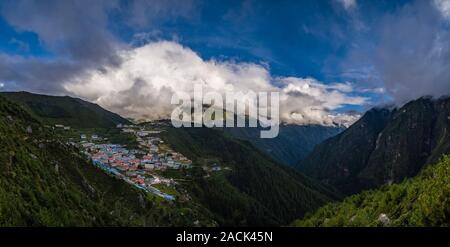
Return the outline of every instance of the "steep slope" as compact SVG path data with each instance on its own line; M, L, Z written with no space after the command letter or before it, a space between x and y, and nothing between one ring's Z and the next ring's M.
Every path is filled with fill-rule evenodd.
M320 143L324 140L340 133L344 128L315 125L305 125L283 124L280 127L279 135L275 138L269 139L264 139L260 138L260 128L224 128L225 131L237 138L251 142L257 148L277 161L286 165L293 166L308 155L316 145Z
M156 225L193 225L194 220L199 220L201 225L213 224L205 209L193 204L169 204L156 198L151 195L140 192L123 182L107 175L86 161L74 147L66 145L55 139L51 129L46 128L20 107L7 101L4 97L0 96L0 226L124 226L138 225L143 226Z
M321 208L315 213L293 223L294 226L434 226L432 227L441 226L450 227L450 156L445 156L438 164L429 166L422 171L419 176L394 185L387 185L377 190L364 192L350 197L340 203L330 204Z
M450 126L450 98L442 98L438 100L433 100L429 98L421 98L405 105L399 109L390 111L385 109L374 109L366 113L358 122L342 133L335 137L329 139L317 146L307 158L300 162L299 168L306 174L333 185L343 192L349 194L358 192L365 189L402 181L405 178L415 176L425 164L436 161L442 154L450 153L450 140L449 136Z
M115 127L118 123L127 124L131 122L114 113L108 111L95 104L67 96L53 96L34 94L26 92L3 92L0 94L11 101L20 105L34 117L46 124L54 125L55 124L61 124L73 127L82 128L104 128Z
M361 181L357 178L367 162L376 144L377 137L386 124L390 116L390 111L383 109L372 109L365 114L361 119L340 134L327 140L316 146L306 159L300 162L300 170L306 174L323 181L336 187L346 193L351 193L362 187Z
M302 215L313 210L336 197L335 193L287 167L278 164L255 148L250 143L236 140L219 129L197 128L183 128L177 129L169 127L165 133L164 138L176 150L193 160L195 164L206 164L211 161L223 167L223 171L214 176L206 176L202 170L198 170L198 176L194 177L190 189L195 197L212 212L216 215L216 220L223 225L283 225Z

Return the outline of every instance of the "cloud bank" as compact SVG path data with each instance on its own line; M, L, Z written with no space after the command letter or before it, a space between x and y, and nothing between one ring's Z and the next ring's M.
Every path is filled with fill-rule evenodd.
M337 0L329 2L349 12L341 17L350 18L356 28L333 25L333 36L345 37L340 42L346 42L343 51L356 59L343 61L349 69L345 71L336 71L337 77L323 77L341 82L330 84L310 78L286 77L272 75L266 65L225 60L204 59L191 49L176 42L166 41L155 42L163 31L158 28L158 24L168 20L170 28L177 20L193 18L188 28L197 27L195 23L203 20L196 1L184 1L181 5L172 1L151 0L136 0L125 3L119 0L97 1L57 1L5 0L0 2L0 15L18 33L31 33L36 34L40 48L49 54L33 56L7 53L0 53L0 89L5 90L23 90L59 95L68 94L94 101L109 109L130 117L149 119L168 117L171 111L170 98L175 92L191 92L194 83L202 83L207 90L221 92L229 90L277 91L281 93L281 112L283 121L305 124L327 124L352 122L355 118L352 114L338 113L342 106L372 104L362 94L377 100L388 94L399 104L426 95L438 97L450 93L450 0L416 1L396 4L386 11L374 11L375 15L369 18L371 11L367 11L368 4L354 0ZM31 48L19 38L7 41L26 53ZM118 30L128 29L130 37L124 38ZM187 37L181 36L179 41L198 49L195 44L183 41ZM291 46L285 45L282 50L289 54ZM254 42L249 42L247 49L253 49ZM359 86L345 82L348 78ZM312 61L319 66L322 62Z
M36 34L40 45L48 54L42 57L13 55L0 52L0 81L8 90L24 90L58 95L67 94L61 83L73 76L77 77L85 71L94 69L101 70L105 67L113 67L122 63L121 58L117 53L130 47L127 43L122 41L111 29L113 21L110 16L121 16L125 25L136 28L151 24L162 18L173 19L188 16L193 9L194 3L189 0L180 3L170 0L132 0L125 2L118 0L73 0L2 0L0 4L0 17L6 21L19 33L31 33ZM19 41L11 40L19 45Z
M253 63L240 63L232 61L204 60L194 51L175 42L167 41L160 41L147 44L136 48L124 50L118 53L122 63L117 66L106 67L102 70L89 70L64 82L63 86L66 91L97 103L109 109L122 115L139 119L150 119L169 118L174 107L170 102L172 95L177 92L184 92L192 94L194 84L202 84L204 92L212 91L222 93L228 90L245 93L250 90L257 92L280 91L280 118L286 122L302 124L320 124L325 125L342 124L347 125L355 120L357 116L345 114L335 114L334 111L347 104L352 105L359 105L367 103L367 98L351 95L355 93L351 84L343 83L325 84L311 78L281 77L273 77L265 66Z
M433 1L414 1L401 6L382 16L366 35L374 38L369 42L365 39L356 43L349 53L350 59L343 62L344 66L359 68L365 64L367 71L359 70L365 78L356 78L352 75L353 79L368 83L372 80L384 87L386 92L398 106L412 100L424 96L431 96L438 97L448 95L450 90L450 0L435 0Z

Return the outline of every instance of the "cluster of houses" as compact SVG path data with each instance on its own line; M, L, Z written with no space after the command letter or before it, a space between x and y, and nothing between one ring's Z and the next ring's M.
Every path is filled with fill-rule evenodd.
M174 151L164 144L160 138L150 134L156 134L160 132L125 127L121 130L128 133L134 133L139 144L139 149L134 149L130 150L123 146L114 144L104 143L97 142L103 138L91 135L91 142L86 141L87 137L82 134L81 137L82 140L80 144L86 153L92 160L94 164L109 173L124 180L138 188L155 194L169 200L175 200L174 196L162 192L151 185L160 184L170 186L176 184L172 179L168 179L158 175L158 171L169 169L188 169L192 167L192 162L180 153Z
M155 135L162 133L158 130L146 130L143 128L138 128L133 125L120 125L116 126L123 129L121 130L125 133L130 133L135 134L138 143L141 150L147 150L146 154L141 161L146 169L151 169L164 170L168 168L174 169L187 168L187 169L191 168L192 162L180 153L176 152L169 147L164 145L164 141Z

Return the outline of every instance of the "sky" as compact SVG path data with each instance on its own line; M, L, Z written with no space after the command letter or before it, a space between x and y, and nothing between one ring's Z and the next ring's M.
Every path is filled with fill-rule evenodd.
M372 107L388 104L401 104L425 95L439 97L450 93L450 0L342 0L278 1L250 0L246 1L144 0L65 0L1 0L0 5L0 91L16 91L21 90L54 95L71 95L91 101L122 115L139 119L167 118L173 108L169 101L175 92L192 92L194 83L202 83L207 91L247 90L280 92L280 114L283 121L302 124L347 124L356 120L359 114Z

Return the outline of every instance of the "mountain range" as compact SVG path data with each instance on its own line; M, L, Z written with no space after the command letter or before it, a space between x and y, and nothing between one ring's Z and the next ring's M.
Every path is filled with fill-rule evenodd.
M130 123L125 119L94 104L70 97L49 96L21 92L0 94L2 124L2 162L6 167L0 179L1 184L0 225L52 225L59 226L78 225L195 225L222 225L226 226L249 225L257 226L270 225L284 225L340 197L335 191L308 178L298 172L279 163L251 145L251 143L234 138L222 130L205 128L176 129L162 121L158 124L164 129L163 139L176 150L192 160L195 168L183 172L190 182L182 183L182 190L188 193L190 199L174 203L169 203L139 191L124 182L109 176L94 166L76 147L69 145L67 137L73 139L78 130L87 131L92 128L97 132L103 129L106 134L118 123ZM204 171L203 166L211 166L211 162L229 169L210 176ZM53 125L64 124L73 128L62 135Z
M1 92L0 94L9 100L21 106L31 115L42 122L49 125L60 124L77 128L110 128L114 127L118 124L132 124L129 120L122 117L117 114L107 111L98 105L80 99L67 96L52 96L22 92ZM328 138L341 132L344 128L340 127L332 127L317 125L307 125L281 124L278 137L271 139L263 139L259 138L259 129L246 127L242 128L224 128L224 130L239 139L250 141L253 145L279 162L290 166L294 165L306 156L312 149L317 144Z
M423 97L396 108L375 108L368 111L355 123L347 129L313 126L281 125L279 139L258 140L259 129L246 128L173 128L168 121L141 122L137 128L149 127L160 129L162 141L192 161L193 168L176 171L167 170L161 174L179 181L177 187L171 189L182 199L173 201L166 201L152 194L143 192L95 167L79 148L71 144L82 133L100 133L110 141L135 147L135 138L115 127L118 123L132 125L130 121L99 106L76 98L19 93L0 93L0 164L3 171L0 175L0 225L7 226L277 226L285 225L302 226L446 226L450 215L448 181L449 158L443 156L450 153L450 97L435 99ZM53 126L62 123L73 128L62 132Z

